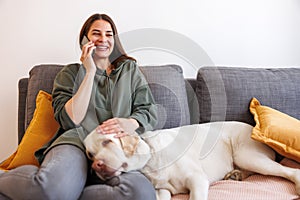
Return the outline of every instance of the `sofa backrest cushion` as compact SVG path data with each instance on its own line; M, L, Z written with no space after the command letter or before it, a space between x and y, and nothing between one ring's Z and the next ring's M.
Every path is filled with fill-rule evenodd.
M176 127L182 125L190 124L189 106L188 108L185 82L181 67L177 65L165 65L163 66L145 66L140 68L148 82L159 109L158 117L159 115L158 125L155 129ZM39 90L43 90L49 93L53 92L52 91L54 78L58 72L62 69L63 65L47 64L34 66L30 71L29 74L26 103L25 112L25 131L28 126L32 118L36 106L35 101Z
M54 79L57 73L62 69L63 65L45 64L41 65L37 65L32 68L29 73L28 87L27 91L27 95L25 111L25 131L28 126L33 116L34 111L36 107L36 98L39 91L39 90L43 90L49 93L51 93L52 92L53 84Z
M171 128L180 126L190 124L190 117L185 80L183 76L183 72L181 67L177 65L164 65L162 66L144 66L140 68L148 82L157 105L158 105L158 123L155 129Z
M249 106L252 96L256 98L264 105L271 107L294 117L300 119L300 108L299 104L300 96L300 68L250 68L228 67L203 67L198 70L197 79L197 85L196 92L199 104L200 119L200 123L213 121L234 120L245 122L254 125L253 117L249 110Z

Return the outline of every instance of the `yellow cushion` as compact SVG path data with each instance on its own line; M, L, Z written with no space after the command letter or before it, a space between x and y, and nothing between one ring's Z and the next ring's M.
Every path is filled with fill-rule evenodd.
M250 103L250 112L254 115L254 119L256 123L256 125L253 129L251 137L256 140L262 142L266 144L282 155L300 162L300 122L299 120L279 111L272 108L266 106L262 106L259 101L255 98L253 98Z
M59 127L59 125L54 118L54 114L52 106L52 99L51 95L43 91L39 91L36 100L36 107L33 118L28 127L21 142L18 147L16 151L8 158L0 164L0 169L5 170L9 170L17 167L23 165L29 164L39 166L38 162L34 156L34 152L40 148L52 138L56 132Z

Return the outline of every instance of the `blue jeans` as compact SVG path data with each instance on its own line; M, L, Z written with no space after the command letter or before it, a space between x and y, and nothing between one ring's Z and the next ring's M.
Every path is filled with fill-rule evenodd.
M40 199L46 200L50 199L57 200L83 200L87 199L120 200L156 200L155 191L151 183L145 176L138 172L133 172L125 173L118 177L117 184L112 185L100 184L85 186L87 178L87 172L89 168L87 159L84 152L72 145L60 145L51 149L47 154L40 168L30 165L25 165L4 173L0 174L0 200L8 199L19 200L42 200Z

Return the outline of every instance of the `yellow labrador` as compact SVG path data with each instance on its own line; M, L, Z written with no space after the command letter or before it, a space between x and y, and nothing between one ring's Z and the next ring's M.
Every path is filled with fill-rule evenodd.
M209 185L213 182L221 179L236 166L241 169L266 175L271 175L283 177L295 183L298 194L300 194L300 170L286 167L274 161L275 155L274 151L265 145L255 141L250 138L251 132L253 127L247 124L239 122L214 122L212 123L189 125L176 128L153 131L149 131L142 135L143 140L137 136L130 136L120 139L113 138L113 135L102 135L94 131L88 135L84 141L89 158L93 160L92 167L100 178L107 179L125 172L132 170L140 170L150 179L157 191L157 199L162 200L171 200L171 194L186 193L190 193L190 200L203 200L207 199Z

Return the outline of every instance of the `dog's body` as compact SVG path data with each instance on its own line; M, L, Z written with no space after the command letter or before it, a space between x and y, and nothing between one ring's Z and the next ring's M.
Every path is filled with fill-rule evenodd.
M164 200L171 199L171 194L186 193L190 193L190 200L207 199L209 185L213 182L221 179L236 166L241 169L266 175L271 175L283 177L295 182L298 195L300 192L300 170L286 167L274 161L275 155L274 151L265 145L255 141L250 138L251 132L253 127L247 124L239 122L216 122L212 123L192 125L169 129L147 132L142 136L144 140L140 139L133 154L128 153L116 156L114 153L105 153L100 156L95 155L105 151L101 147L95 152L94 160L99 160L107 166L118 171L127 171L139 169L150 179L157 191L159 200ZM87 151L91 151L90 146L102 146L94 143L96 138L107 136L92 132L85 140ZM119 161L107 163L107 160L115 160ZM113 148L120 147L116 144ZM119 172L114 174L119 175Z

